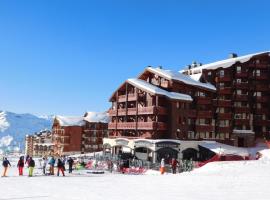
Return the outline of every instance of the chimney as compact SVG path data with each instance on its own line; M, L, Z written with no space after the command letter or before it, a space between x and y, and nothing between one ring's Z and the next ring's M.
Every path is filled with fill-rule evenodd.
M239 56L235 53L230 53L229 56L229 58L235 58Z

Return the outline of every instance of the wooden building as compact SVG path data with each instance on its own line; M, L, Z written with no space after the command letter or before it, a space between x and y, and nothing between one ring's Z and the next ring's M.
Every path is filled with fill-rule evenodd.
M112 106L109 111L110 119L109 128L110 138L120 138L169 139L192 140L212 140L228 144L243 147L252 146L258 141L264 137L269 137L270 126L269 119L270 104L266 104L269 98L269 89L270 61L269 52L264 52L238 57L234 54L228 59L204 65L194 63L185 70L180 72L150 67L146 68L136 79L129 79L118 88L113 94L110 99Z

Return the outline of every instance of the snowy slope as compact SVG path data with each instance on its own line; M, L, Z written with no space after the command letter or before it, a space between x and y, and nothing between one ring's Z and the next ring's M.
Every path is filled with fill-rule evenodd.
M20 146L22 147L24 143L24 139L25 135L30 134L32 134L41 130L47 129L51 129L52 121L52 117L48 116L44 117L40 117L30 114L18 114L10 112L4 111L0 111L0 140L2 139L3 141L3 137L7 136L11 136L13 138L12 145Z

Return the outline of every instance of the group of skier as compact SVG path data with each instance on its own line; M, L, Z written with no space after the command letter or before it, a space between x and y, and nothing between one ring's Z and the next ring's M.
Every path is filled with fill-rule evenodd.
M49 160L47 157L43 157L40 164L41 164L43 175L53 175L55 174L54 170L56 165L57 169L57 176L59 176L61 172L64 177L65 175L65 167L66 161L68 164L69 173L72 173L73 169L74 160L71 158L70 157L67 161L66 158L61 159L59 157L56 164L56 159L53 157L52 156ZM19 176L23 176L23 172L25 165L27 165L29 173L28 174L29 177L32 177L34 172L35 166L36 166L35 161L32 157L28 156L25 159L24 156L21 156L18 161L17 166L19 174ZM7 172L9 167L11 167L11 165L8 159L7 158L3 158L2 167L3 165L3 172L2 177L7 177ZM47 164L49 167L49 173L47 173Z

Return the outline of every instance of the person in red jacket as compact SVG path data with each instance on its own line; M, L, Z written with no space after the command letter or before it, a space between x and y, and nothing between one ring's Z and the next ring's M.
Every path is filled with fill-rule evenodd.
M175 174L176 174L177 164L178 166L178 162L174 157L171 162L172 173Z
M19 176L23 176L24 161L24 157L22 155L19 160L17 165L19 172Z

